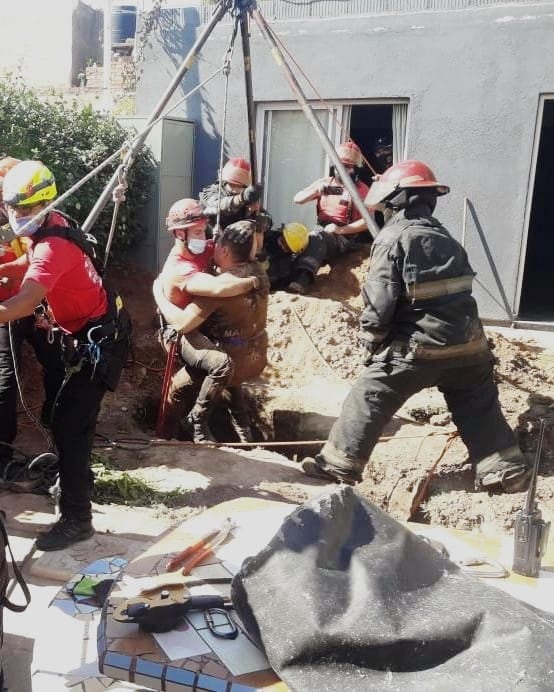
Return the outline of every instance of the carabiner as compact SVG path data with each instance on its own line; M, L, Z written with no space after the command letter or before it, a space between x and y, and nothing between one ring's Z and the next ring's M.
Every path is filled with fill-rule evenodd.
M219 638L233 640L237 638L239 634L239 630L230 612L222 608L212 607L214 608L209 608L204 611L204 616L206 624L209 630L214 636ZM217 616L221 616L222 622L216 623L215 618ZM221 630L217 628L226 628Z

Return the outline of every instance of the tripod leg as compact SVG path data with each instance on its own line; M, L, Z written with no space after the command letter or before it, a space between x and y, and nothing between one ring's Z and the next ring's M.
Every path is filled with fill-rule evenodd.
M253 184L259 182L257 172L257 161L254 104L253 98L252 75L252 67L249 35L248 18L246 12L241 12L240 24L244 69L248 124L249 150L252 179Z
M253 8L250 13L258 26L264 38L270 47L273 58L282 71L305 115L317 134L329 158L338 172L344 185L365 222L370 233L375 238L380 230L365 206L356 187L339 158L330 139L308 103L300 85L296 79L276 41L273 36L269 26L257 8Z
M149 117L146 127L158 118L169 102L174 93L215 27L226 13L229 6L227 0L220 0L216 6L210 20L187 54L175 75ZM104 208L111 198L113 190L118 181L118 170L116 170L82 225L82 229L85 233L90 231ZM145 129L143 135L133 142L125 157L125 164L127 168L131 166L135 154L142 146L150 130Z

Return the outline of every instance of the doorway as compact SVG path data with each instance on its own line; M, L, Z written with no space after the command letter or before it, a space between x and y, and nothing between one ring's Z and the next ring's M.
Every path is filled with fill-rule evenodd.
M393 163L393 131L392 127L393 117L393 105L388 103L383 105L352 105L350 115L350 137L357 144L375 172L380 174ZM373 172L365 165L360 177L368 186L372 181Z
M554 99L544 100L541 128L529 225L519 312L519 318L529 321L554 321L554 301L552 287L552 279L554 263L554 196L551 192L554 188Z

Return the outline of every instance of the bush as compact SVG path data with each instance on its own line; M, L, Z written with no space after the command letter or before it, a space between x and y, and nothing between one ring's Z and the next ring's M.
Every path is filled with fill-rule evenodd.
M54 173L60 195L119 148L129 135L112 117L96 112L89 106L83 106L75 101L69 102L58 94L40 95L16 76L0 80L0 151L19 158L42 160ZM137 243L146 229L143 224L143 207L151 192L153 163L149 151L143 148L129 172L126 202L121 205L109 262L120 261L126 250ZM117 166L117 160L59 206L82 224ZM100 246L104 248L111 224L113 205L110 201L91 231L97 238Z

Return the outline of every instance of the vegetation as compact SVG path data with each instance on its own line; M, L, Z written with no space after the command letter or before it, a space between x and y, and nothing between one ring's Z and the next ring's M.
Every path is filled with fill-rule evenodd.
M110 502L132 506L151 506L157 504L162 504L168 507L177 507L185 505L186 493L179 489L161 492L147 483L124 471L117 469L104 458L94 455L94 460L91 467L95 477L93 500L98 503L106 503Z
M54 173L60 193L66 190L119 148L129 135L115 119L53 92L44 96L26 85L20 77L10 76L0 81L0 151L19 158L41 159ZM143 207L151 192L151 176L153 165L149 151L142 149L128 175L128 187L125 203L121 205L112 251L112 260L121 260L126 250L137 242L145 230L143 223ZM115 169L118 162L114 162L62 204L60 208L80 222L84 221ZM113 204L108 204L92 230L101 247L105 246L111 223Z

